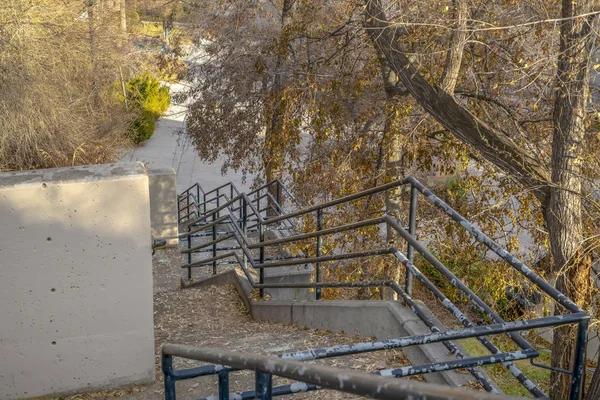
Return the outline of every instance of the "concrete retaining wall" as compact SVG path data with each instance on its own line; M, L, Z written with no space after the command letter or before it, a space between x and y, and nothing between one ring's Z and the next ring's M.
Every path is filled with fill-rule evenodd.
M31 171L0 174L0 342L0 400L113 387L154 379L154 355L149 187L147 172L140 163L131 163Z
M167 246L178 246L177 234L178 235L176 176L175 171L171 168L155 168L148 170L150 205L150 212L152 236L154 238L171 237L167 241Z
M243 273L237 269L227 271L204 279L187 286L188 288L213 285L234 284L243 301L250 311L254 319L279 323L291 324L301 327L307 327L361 336L365 338L375 337L380 340L432 333L424 323L410 310L397 301L311 301L275 300L252 302L250 297L251 287ZM425 345L404 347L402 351L414 366L451 360L455 359L449 353L448 349L439 342ZM427 382L453 386L467 386L474 379L471 375L452 371L446 371L439 373L430 373L423 376ZM418 302L421 307L441 330L445 329L442 323L436 320L424 303ZM459 343L454 342L464 355L469 354ZM496 386L497 391L501 392L500 388Z
M423 324L413 312L396 301L308 301L304 302L284 301L269 301L252 303L252 314L254 319L274 322L291 324L301 327L307 327L361 336L366 338L375 337L380 340L432 333L429 329ZM454 359L440 342L421 346L412 346L401 349L413 365L420 365L450 360ZM425 374L424 379L431 383L454 386L466 386L474 378L469 374L462 374L452 371Z

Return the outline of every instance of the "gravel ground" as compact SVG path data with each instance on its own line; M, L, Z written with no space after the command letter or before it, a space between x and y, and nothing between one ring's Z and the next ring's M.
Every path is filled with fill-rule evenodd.
M232 285L179 290L179 283L184 271L179 268L184 259L174 250L159 251L153 258L154 276L154 302L156 369L156 381L149 385L114 391L83 394L59 397L63 400L113 399L142 400L164 400L163 379L160 369L160 350L163 344L168 342L203 347L224 348L252 353L273 354L358 342L366 339L310 329L303 329L289 325L260 322L252 320ZM408 361L399 349L316 361L339 368L356 369L367 371L409 365ZM196 399L218 393L216 377L205 377L176 383L178 400ZM230 391L253 390L254 374L250 371L239 371L230 375ZM293 399L350 399L359 397L332 391L319 391L294 395ZM175 358L175 369L194 367L199 364L194 361ZM274 377L274 385L288 383L283 379Z

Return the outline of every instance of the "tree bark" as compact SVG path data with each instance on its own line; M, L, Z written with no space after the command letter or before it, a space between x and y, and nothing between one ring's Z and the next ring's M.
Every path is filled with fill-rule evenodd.
M589 61L593 40L591 32L592 17L572 19L573 16L591 12L594 5L594 0L562 0L562 21L560 29L560 52L558 58L556 93L553 119L554 125L552 148L552 182L545 214L553 259L554 271L557 275L556 287L584 309L589 306L591 261L582 252L584 237L581 207L581 173L583 144L585 132L585 118L588 95L589 71ZM573 358L576 333L576 327L555 328L552 349L552 366L573 371ZM568 398L571 378L567 375L552 371L550 397L555 400ZM561 314L565 311L557 305L554 314ZM591 395L590 399L600 399L600 392ZM594 379L600 378L596 372Z
M408 92L398 84L398 79L396 74L391 68L387 59L378 51L378 58L380 66L381 75L386 95L386 101L384 109L384 115L385 119L384 124L383 141L385 160L385 180L388 182L400 179L402 171L401 163L403 148L402 150L400 139L396 133L392 130L393 121L395 118L395 109L394 105L400 102L402 98L407 96ZM395 218L399 218L402 206L399 194L401 189L386 191L385 196L385 201L386 213ZM388 241L392 242L396 236L394 230L388 230L387 237ZM396 279L391 276L386 276L390 279Z
M291 20L293 7L296 0L284 0L283 3L281 23L281 31L279 47L277 55L272 88L269 94L270 98L267 102L271 106L267 112L268 122L265 137L265 141L263 155L263 163L265 171L265 177L267 182L282 178L283 166L285 155L284 121L286 104L282 97L285 86L284 74L282 70L282 66L288 59L286 29ZM279 198L281 203L283 198L279 185L272 185L267 188L269 193L275 199ZM272 216L276 213L272 199L269 198L267 214Z
M457 83L462 63L462 59L467 36L467 29L468 7L466 0L453 0L454 12L456 22L455 29L452 34L450 40L450 46L446 58L445 67L440 82L440 88L451 95L453 94Z

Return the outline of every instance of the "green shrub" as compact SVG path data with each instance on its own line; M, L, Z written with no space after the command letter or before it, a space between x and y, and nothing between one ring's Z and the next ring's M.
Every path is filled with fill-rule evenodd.
M136 117L132 125L134 133L133 140L136 143L140 143L150 138L154 131L156 120L168 109L170 102L169 87L161 85L159 81L148 72L141 74L129 80L126 85L127 90L128 104L132 112L136 113Z

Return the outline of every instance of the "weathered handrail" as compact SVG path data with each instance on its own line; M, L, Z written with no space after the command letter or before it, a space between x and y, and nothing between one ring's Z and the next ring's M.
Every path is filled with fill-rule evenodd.
M172 364L172 356L230 366L237 369L255 370L256 374L256 387L253 398L264 399L271 399L273 395L272 375L280 376L323 388L336 390L377 399L472 399L487 400L510 399L510 397L455 388L406 380L391 380L382 376L303 363L298 361L269 356L257 355L217 349L203 349L182 345L166 344L163 348L163 371L165 375L165 400L175 400L175 386L176 376ZM223 370L219 375L219 399L229 399L228 372ZM306 391L306 388L297 387L297 391Z

